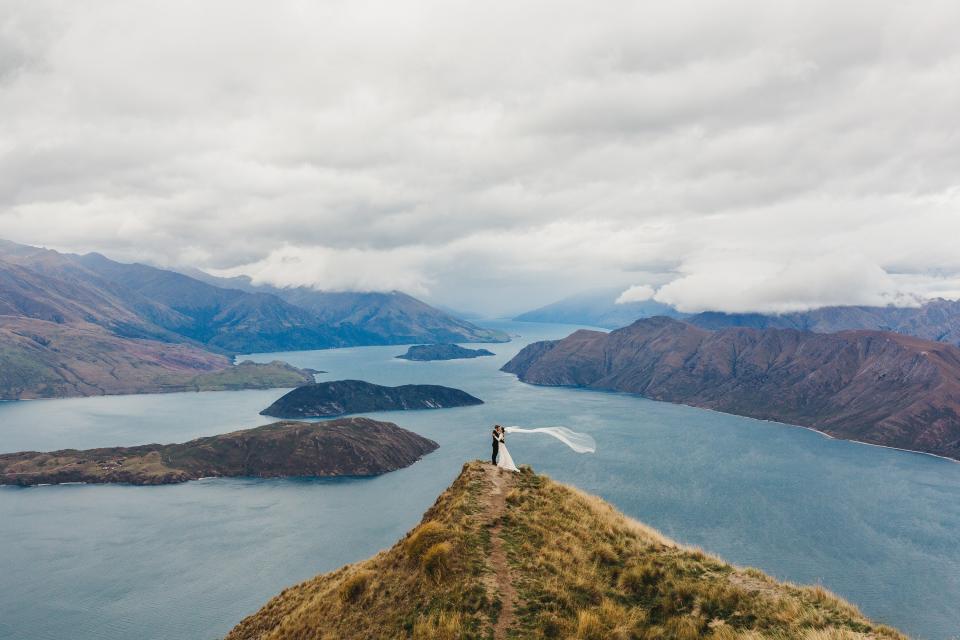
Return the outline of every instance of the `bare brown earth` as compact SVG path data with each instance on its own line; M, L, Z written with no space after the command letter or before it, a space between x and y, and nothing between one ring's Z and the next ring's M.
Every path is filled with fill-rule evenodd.
M506 493L513 485L514 473L502 470L492 465L485 465L484 469L490 484L486 514L489 522L493 525L490 529L491 545L491 552L488 558L493 578L492 585L496 588L489 594L492 600L500 599L499 611L493 631L494 640L506 640L508 631L515 623L515 607L518 597L507 558L503 536L503 524L501 520L506 510Z
M283 422L190 441L180 444L55 451L50 453L30 452L0 454L0 483L24 486L70 482L103 483L125 483L145 485L170 484L206 477L254 476L259 477L295 477L366 476L377 475L408 466L438 447L436 443L390 423L358 417L317 423Z
M611 505L524 468L514 475L478 461L465 464L461 474L426 513L420 524L392 547L369 559L311 579L285 590L236 626L226 640L546 640L631 640L635 639L782 640L906 640L896 630L868 621L852 606L819 587L800 587L775 581L759 571L734 567L695 549L680 546L651 529L618 513Z
M642 320L613 332L578 331L562 340L530 344L502 368L528 383L544 385L564 385L635 393L653 399L686 404L741 415L811 427L836 437L918 451L960 459L960 347L890 332L864 330L825 334L787 329L746 329L707 330L679 321L661 317Z

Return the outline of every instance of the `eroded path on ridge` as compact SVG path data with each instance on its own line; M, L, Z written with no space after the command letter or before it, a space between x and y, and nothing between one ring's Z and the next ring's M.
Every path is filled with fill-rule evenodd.
M506 510L506 493L513 486L515 477L513 472L504 471L491 465L485 465L486 475L491 484L486 514L489 522L494 526L490 529L492 548L488 561L493 573L491 583L487 586L494 591L494 597L500 597L501 607L494 629L494 640L506 640L508 630L514 622L518 596L512 580L511 570L507 561L505 546L502 536L502 524L499 520Z

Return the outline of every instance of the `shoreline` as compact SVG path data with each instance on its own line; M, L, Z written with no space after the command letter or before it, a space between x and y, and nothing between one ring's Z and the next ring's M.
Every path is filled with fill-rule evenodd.
M519 382L535 387L548 388L563 388L595 393L606 393L627 396L657 403L662 403L681 406L703 411L787 427L805 429L832 440L852 443L931 457L947 461L956 464L960 464L960 460L934 453L868 442L851 438L845 438L832 435L813 427L763 418L759 418L686 403L655 399L639 394L626 391L607 389L597 389L585 386L569 385L551 385L531 383L522 380L515 374L508 372L501 372L514 377Z

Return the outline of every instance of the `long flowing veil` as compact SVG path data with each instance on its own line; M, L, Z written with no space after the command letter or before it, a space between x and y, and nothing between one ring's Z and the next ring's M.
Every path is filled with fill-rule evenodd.
M556 426L533 428L524 428L517 426L509 426L504 430L508 433L544 433L553 437L563 442L574 451L578 453L594 453L596 450L596 442L590 435L573 431L566 427L560 426Z

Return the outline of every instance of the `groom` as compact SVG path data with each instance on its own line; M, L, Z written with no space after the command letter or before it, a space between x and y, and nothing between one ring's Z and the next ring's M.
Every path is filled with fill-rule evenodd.
M491 463L495 466L497 463L497 459L499 451L499 442L500 432L502 428L500 425L495 425L492 434L493 441L492 442L492 450Z

